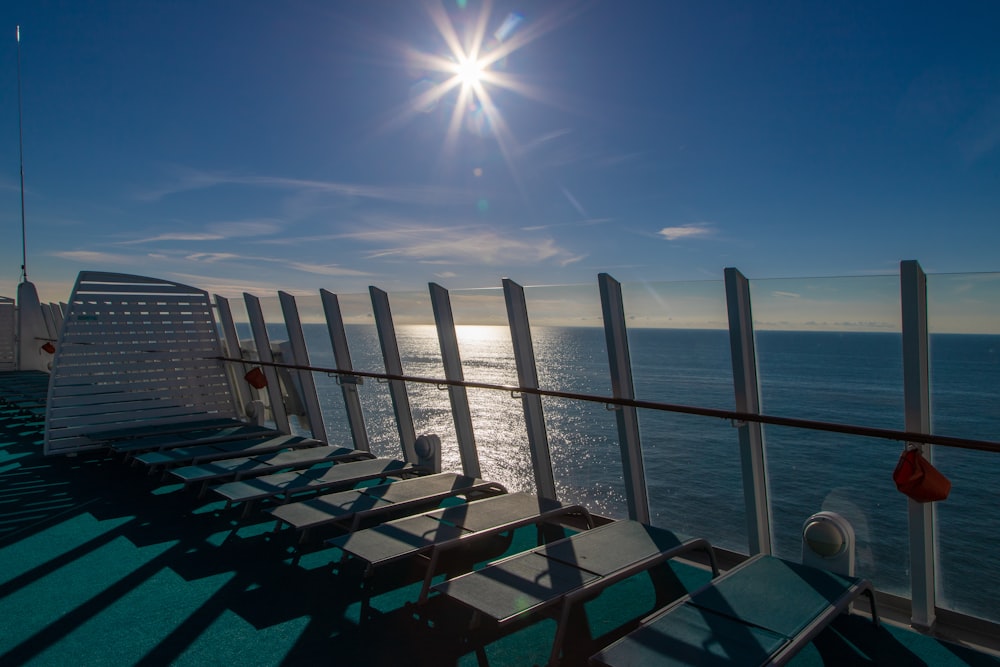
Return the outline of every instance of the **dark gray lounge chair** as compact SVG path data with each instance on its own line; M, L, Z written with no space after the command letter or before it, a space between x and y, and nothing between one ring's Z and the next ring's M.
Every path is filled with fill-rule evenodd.
M374 575L379 568L406 560L425 557L424 582L418 598L419 603L426 601L434 577L439 572L439 563L453 551L504 533L509 533L520 527L545 524L572 515L582 516L588 527L593 525L589 512L580 505L568 505L523 493L512 493L470 502L391 521L329 540L327 544L340 548L344 553L343 563L353 559L364 565L365 588L370 592Z
M437 584L433 590L471 609L473 613L472 626L496 633L533 622L545 614L556 615L558 623L549 664L558 664L570 622L570 615L579 609L579 604L613 584L662 564L671 559L698 550L707 553L714 575L718 572L711 545L705 539L688 537L633 521L615 521L500 561L480 570Z
M134 462L148 467L151 471L189 465L195 465L230 458L236 458L297 449L323 447L327 446L320 441L300 436L276 435L214 443L189 447L182 447L142 453L134 457Z
M175 468L168 470L168 474L188 486L195 484L206 486L209 482L236 481L247 478L311 467L323 463L333 463L374 458L370 453L348 448L328 446L317 446L249 456L218 460Z
M212 487L212 491L227 500L227 507L243 502L245 516L249 514L256 502L264 500L284 502L296 495L307 494L316 494L326 490L347 488L366 481L419 474L424 471L401 460L376 458L367 460L334 464L333 466L269 475L231 482Z
M276 530L282 523L300 532L300 541L305 541L310 530L334 523L349 532L354 532L365 522L381 517L400 516L433 507L446 499L461 495L472 500L487 496L506 493L506 489L499 484L455 473L441 473L340 492L278 506L270 510L277 520Z
M619 667L649 665L677 667L721 664L739 666L781 665L786 663L862 593L870 598L873 623L879 624L871 582L858 578L848 577L786 561L772 556L758 556L731 570L698 591L646 619L638 629L590 658L591 667Z
M180 447L186 447L259 437L284 435L276 430L252 424L233 424L223 419L223 423L213 424L207 422L196 427L184 429L176 426L176 430L166 426L146 427L127 433L104 434L103 439L109 448L116 453L128 456L149 451L157 451Z

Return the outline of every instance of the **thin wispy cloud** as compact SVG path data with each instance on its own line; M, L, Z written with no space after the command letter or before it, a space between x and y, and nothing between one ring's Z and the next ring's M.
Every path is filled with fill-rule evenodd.
M335 264L323 264L288 260L284 258L244 255L233 253L190 253L183 258L194 263L239 262L253 264L258 266L262 264L279 265L284 269L288 269L316 275L333 276L366 276L371 274L364 271L353 269Z
M801 294L793 292L775 290L771 292L772 296L780 298L801 298Z
M484 265L517 265L528 263L551 261L556 263L572 259L575 255L558 246L553 239L546 239L527 241L507 236L496 230L483 226L468 226L463 228L436 229L432 228L414 228L383 230L376 237L375 232L368 232L365 239L370 242L378 238L387 245L367 254L365 259L390 258L410 259L425 262Z
M569 257L558 261L559 266L564 267L578 262L584 259L590 255L585 254Z
M132 245L162 242L187 241L202 241L221 240L225 238L223 235L214 233L188 233L179 232L173 233L160 234L155 236L117 242L116 245Z
M352 269L333 264L319 264L299 262L286 262L288 267L307 273L328 276L369 276L373 274L365 271ZM274 260L280 263L286 263L281 260Z
M207 231L191 231L160 233L156 235L116 242L115 245L136 245L156 243L191 242L203 242L245 238L271 235L281 232L285 227L278 221L270 218L235 221L222 221L210 223L204 226Z
M212 232L226 239L264 236L279 233L285 228L278 221L271 219L260 219L256 220L234 221L225 221L210 223L206 228Z
M50 253L51 256L82 263L89 263L97 265L107 264L124 265L131 265L136 264L144 259L145 255L129 255L96 251L78 250L71 251L58 251Z
M184 258L190 261L210 263L226 260L241 259L241 256L233 253L203 253L191 253Z
M157 201L174 194L223 186L240 186L275 189L296 193L308 192L405 204L440 204L450 201L466 201L470 196L462 190L432 186L388 186L303 179L275 176L244 175L222 172L212 172L184 169L176 180L159 188L138 194L137 198L143 201Z
M589 219L540 225L526 226L519 228L523 231L539 231L552 228L571 226L588 226L606 223L614 221L614 218L593 218Z
M698 238L706 238L714 235L715 231L712 225L705 223L694 223L685 225L666 227L663 228L657 233L668 241L673 241L681 239Z

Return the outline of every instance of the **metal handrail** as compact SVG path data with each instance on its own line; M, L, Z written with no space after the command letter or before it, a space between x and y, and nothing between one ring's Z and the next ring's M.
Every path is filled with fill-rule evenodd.
M908 431L742 412L721 409L603 396L537 388L532 388L464 380L457 380L340 369L316 366L308 366L274 362L253 361L255 365L325 373L338 376L363 377L379 380L399 380L413 383L495 390L513 393L530 394L617 406L625 406L659 411L711 417L737 422L751 422L868 437L907 443L931 444L970 450L1000 453L1000 442L931 434ZM221 356L213 359L229 362L247 363L245 359Z

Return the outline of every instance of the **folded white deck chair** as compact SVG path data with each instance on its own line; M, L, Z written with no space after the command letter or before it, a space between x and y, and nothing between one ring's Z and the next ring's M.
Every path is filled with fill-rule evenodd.
M203 429L208 422L219 428L244 425L222 361L220 340L207 292L175 282L132 275L97 272L81 272L70 299L54 357L47 399L44 446L45 454L67 453L106 447L109 441L155 433L156 428L180 432L190 426Z

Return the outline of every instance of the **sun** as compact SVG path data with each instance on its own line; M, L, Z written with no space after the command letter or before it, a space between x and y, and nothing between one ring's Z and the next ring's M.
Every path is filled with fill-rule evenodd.
M529 24L521 13L509 12L501 21L492 15L493 0L483 0L480 11L461 15L468 3L459 2L459 26L464 29L461 37L443 0L424 0L427 14L445 48L435 52L419 50L405 43L399 45L408 70L416 81L411 85L408 102L384 121L384 130L401 128L416 114L432 114L443 100L450 110L442 148L446 156L457 153L460 135L465 132L494 140L515 179L519 182L514 162L516 140L504 117L499 103L515 96L551 105L551 91L537 87L507 71L508 57L571 19L583 9L561 11L538 17ZM496 26L491 32L490 23Z
M474 86L482 80L484 70L486 63L466 56L462 55L454 65L454 70L460 81L463 86Z

